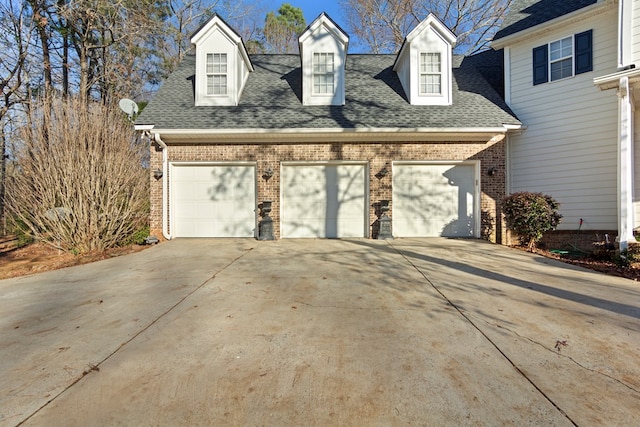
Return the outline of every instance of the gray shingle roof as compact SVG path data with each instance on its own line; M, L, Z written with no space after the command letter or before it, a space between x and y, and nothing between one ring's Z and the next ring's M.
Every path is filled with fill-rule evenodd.
M303 106L301 102L301 77L300 58L296 55L252 55L251 59L255 69L250 75L238 106L195 107L194 100L195 55L191 52L187 55L178 68L165 82L136 121L137 125L154 125L159 129L265 129L328 128L360 129L367 128L413 128L500 127L503 123L516 124L520 123L498 94L472 64L461 57L454 57L453 106L413 106L408 103L397 75L391 68L395 59L395 55L351 55L347 57L346 82L346 102L344 106Z
M493 39L496 40L508 36L554 19L588 6L597 2L597 0L514 0L505 19L502 23L500 30L496 33Z

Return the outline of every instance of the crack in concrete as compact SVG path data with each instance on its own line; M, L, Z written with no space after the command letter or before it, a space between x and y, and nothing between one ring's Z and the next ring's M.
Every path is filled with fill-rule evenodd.
M62 390L25 418L16 425L17 427L22 425L41 411L77 384L83 379L93 372L99 372L101 366L115 355L131 342L144 333L179 306L191 296L204 287L211 281L215 279L217 275L224 271L254 249L250 248L217 271L211 276L198 285L190 292L183 296L180 300L154 319L147 325L141 329L127 340L122 343L113 351L96 364L89 364L87 369L84 369L82 373Z
M484 319L469 314L469 317L473 317L489 326L493 326L507 331L522 339L527 340L558 356L562 357L569 360L579 367L591 372L601 375L614 381L636 393L640 393L640 390L637 389L617 378L600 371L584 365L572 357L550 348L543 344L529 337L521 335L518 332L507 327L489 322Z
M578 425L565 411L530 378L517 365L477 324L457 305L444 294L435 283L431 281L423 271L417 266L399 249L394 246L391 242L387 241L388 244L401 256L405 259L407 263L413 267L441 297L455 309L460 315L467 322L483 336L506 360L511 366L555 408L571 423L577 427Z

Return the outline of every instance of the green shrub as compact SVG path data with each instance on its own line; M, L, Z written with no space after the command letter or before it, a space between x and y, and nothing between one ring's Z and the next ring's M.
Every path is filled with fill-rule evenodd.
M523 192L518 192L506 197L503 202L504 204L504 212L507 225L510 229L518 235L522 245L526 245L529 251L534 251L538 243L546 232L554 229L561 221L562 215L558 213L559 204L556 200L549 196L541 193Z
M17 239L16 247L23 247L28 245L34 242L35 240L32 234L30 234L29 227L25 223L25 222L17 218L10 216L8 219L8 230L10 234L14 234Z
M145 243L145 239L149 236L150 229L148 225L145 225L137 230L126 239L122 242L121 246L126 246L134 244L141 245Z
M636 260L636 254L635 250L625 249L614 255L613 260L617 267L624 268L631 267L632 263Z

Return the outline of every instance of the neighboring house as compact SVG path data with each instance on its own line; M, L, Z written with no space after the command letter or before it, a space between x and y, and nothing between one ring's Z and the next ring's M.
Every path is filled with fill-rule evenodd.
M505 101L522 122L524 130L508 137L508 192L533 191L547 193L559 201L564 218L558 230L588 230L592 233L619 235L621 249L634 239L632 230L640 226L640 168L633 168L640 160L640 151L635 145L638 135L636 106L640 96L640 70L633 64L640 64L640 0L515 0L492 44L493 49L504 49Z
M451 54L456 37L431 14L407 36L398 55L347 55L349 37L326 14L322 14L299 36L300 55L248 55L240 36L216 15L191 37L194 47L136 120L136 127L151 139L151 231L166 237L258 237L264 200L272 202L272 225L275 238L310 237L378 237L382 201L389 201L394 237L427 236L481 237L502 243L505 238L499 203L505 194L505 142L507 134L520 128L520 122L471 60Z

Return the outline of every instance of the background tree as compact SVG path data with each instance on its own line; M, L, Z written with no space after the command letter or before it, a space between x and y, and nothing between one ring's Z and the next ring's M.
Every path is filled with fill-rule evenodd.
M399 50L406 35L423 19L431 12L438 17L458 38L455 49L457 53L469 54L485 49L493 36L512 1L511 0L347 0L341 0L350 32L357 37L364 48L372 53L395 53Z
M273 53L298 53L298 37L303 32L306 27L306 22L302 10L285 3L278 9L277 14L270 12L266 15L265 24L263 31L266 44L266 51Z
M7 146L19 124L18 115L15 109L25 103L29 98L28 72L32 63L30 53L31 40L35 33L34 21L30 17L28 5L24 2L11 0L0 3L0 92L2 97L0 101L0 232L5 232L4 205Z
M116 106L86 100L78 96L64 99L57 97L44 98L29 110L29 125L21 129L22 144L15 153L15 171L7 180L7 208L15 221L36 239L62 250L81 253L113 247L123 243L133 234L146 225L148 214L148 171L142 165L148 147L138 142L130 123Z

